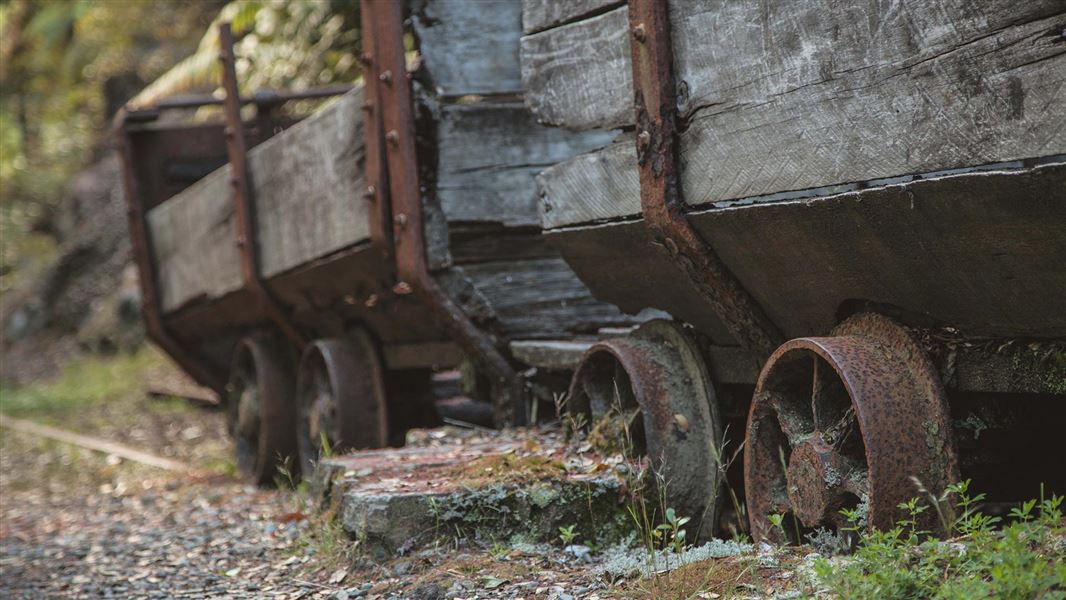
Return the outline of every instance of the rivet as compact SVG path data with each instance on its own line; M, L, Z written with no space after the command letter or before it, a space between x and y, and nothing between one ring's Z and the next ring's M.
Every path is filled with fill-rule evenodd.
M377 294L370 294L370 295L363 304L368 308L372 308L378 304L378 298Z
M406 282L401 281L394 285L392 289L395 294L400 295L408 295L413 291L410 285Z
M365 102L361 107L363 111L370 112L373 110L373 104L370 102Z
M392 74L390 70L384 70L379 76L379 80L387 84L390 84L392 80Z
M644 42L646 38L646 31L645 26L642 22L633 27L632 32L633 37L639 42Z
M367 189L364 195L364 198L372 202L376 200L376 190L375 186L371 185L367 187Z
M370 54L366 52L364 52L359 55L359 61L364 65L370 65L372 58Z
M239 235L237 238L237 246L240 248L244 247L246 243L246 239L244 235Z
M395 217L395 221L401 229L405 227L407 223L407 215L404 213L398 213Z
M343 301L347 304L349 305L353 305L357 302L354 296L350 294L348 294L343 297Z
M395 130L390 130L385 134L386 141L395 146L398 144L398 132Z
M645 148L650 144L651 138L651 134L646 130L639 132L637 137L638 143L641 148Z

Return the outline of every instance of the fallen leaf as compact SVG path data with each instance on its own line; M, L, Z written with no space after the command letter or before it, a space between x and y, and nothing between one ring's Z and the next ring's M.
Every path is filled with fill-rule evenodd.
M482 579L482 586L487 589L495 589L508 582L508 580L496 578L497 577L487 577Z
M329 583L335 585L340 583L344 580L347 575L348 571L345 567L337 570L331 574L328 580Z

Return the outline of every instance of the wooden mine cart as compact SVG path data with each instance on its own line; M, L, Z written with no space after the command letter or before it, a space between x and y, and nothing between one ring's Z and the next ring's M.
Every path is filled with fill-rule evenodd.
M540 234L535 175L545 167L607 144L614 135L603 131L577 134L540 126L522 102L518 56L522 6L511 2L476 22L464 18L465 2L430 2L410 21L425 59L420 67L406 65L400 3L384 2L366 6L364 81L303 121L283 118L282 103L341 93L338 89L241 97L237 89L229 28L221 30L224 98L174 99L122 113L117 124L126 180L131 232L142 284L145 318L151 337L189 373L227 398L241 471L256 481L271 482L278 458L302 453L307 465L324 436L333 448L361 448L402 442L405 429L437 421L428 395L432 371L469 361L485 396L495 398L498 423L524 423L535 399L552 401L545 385L559 378L603 328L628 327L636 320L595 299ZM221 104L224 121L193 122L178 111ZM255 105L255 118L242 120L242 105Z
M501 423L526 423L538 401L566 392L573 422L622 435L627 448L645 454L670 505L692 519L701 538L730 525L748 529L756 539L842 528L845 508L870 527L892 526L904 500L940 496L960 477L989 492L990 510L1042 481L1061 493L1066 487L1058 439L1066 418L1066 11L1057 0L951 2L618 0L363 0L364 82L303 122L291 123L269 107L290 96L239 97L226 32L223 53L226 123L194 125L156 117L161 109L129 111L118 120L148 332L193 376L227 394L243 470L261 482L270 479L277 455L312 460L322 438L346 448L396 443L405 428L433 420L426 393L431 370L470 362ZM923 526L934 529L951 508L946 498ZM256 119L241 121L241 104L256 104ZM786 516L786 527L771 529L769 516ZM419 52L409 63L405 39Z
M859 510L868 526L889 527L900 517L899 502L939 495L962 475L998 501L1033 492L1041 481L1066 490L1058 439L1066 418L1066 6L1054 0L1015 3L992 0L893 4L855 0L829 3L683 0L567 3L526 0L521 54L525 99L542 122L578 131L617 127L627 132L612 145L547 169L540 178L544 233L597 297L630 312L658 308L692 329L665 335L666 327L598 344L586 355L573 384L571 400L598 420L612 405L608 382L627 381L619 412L640 408L649 456L660 457L675 505L703 516L712 531L725 458L736 447L719 437L729 423L735 439L744 431L742 486L751 533L756 539L781 534L768 517L783 514L788 535L848 525L840 509Z

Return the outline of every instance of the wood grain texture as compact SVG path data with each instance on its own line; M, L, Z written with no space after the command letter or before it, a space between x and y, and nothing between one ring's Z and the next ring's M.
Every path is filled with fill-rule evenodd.
M888 4L872 0L788 0L782 2L675 0L670 5L680 106L686 123L681 138L683 195L691 206L933 171L1066 153L1066 47L1060 32L1066 9L1061 1L954 0L934 4L913 0ZM615 126L632 122L631 97L615 98L600 76L579 76L564 80L544 75L526 78L528 102L551 122L573 127L594 123ZM591 50L573 32L604 16L527 36L528 65L550 72L557 61L570 72L630 68L610 67L610 58ZM618 34L625 30L624 19L612 24ZM560 49L545 58L538 48ZM603 175L590 172L590 185ZM602 217L591 211L588 220ZM593 39L610 35L599 31Z
M641 210L635 141L633 135L625 134L601 151L591 152L553 166L543 171L537 178L540 197L541 223L544 228L549 229L579 223L593 222L640 214Z
M606 145L615 136L613 132L599 131L574 133L539 125L521 102L478 102L466 104L450 104L441 106L437 137L438 167L436 177L437 196L448 222L500 223L509 226L540 226L535 177L541 170L579 154Z
M811 199L699 211L690 216L695 227L712 242L719 255L789 337L826 334L836 322L837 311L847 302L865 301L898 307L901 313L925 315L922 321L950 325L971 336L1060 338L1066 335L1066 277L1066 164L1061 163L1020 170L953 175ZM547 236L598 298L615 303L630 313L649 307L661 309L695 326L720 345L731 341L701 298L685 284L666 253L659 251L640 220L554 230Z
M412 0L412 24L419 41L420 52L427 70L439 94L443 96L461 96L471 94L515 93L522 90L518 53L518 41L522 31L522 0Z
M625 0L522 0L522 13L523 33L528 34L538 32L565 23L579 19L591 13L601 12L610 7L624 4Z
M1062 153L1066 148L1066 48L1060 35L1066 7L1060 0L1036 0L1021 3L1007 0L950 0L934 3L917 0L889 3L872 0L835 0L827 3L797 0L773 3L679 0L670 4L679 87L688 91L682 110L690 117L682 140L683 192L690 205L798 189Z
M499 332L508 338L556 338L577 333L592 333L605 326L633 324L633 318L625 315L613 306L595 300L586 287L561 258L550 258L482 263L461 267L464 274L490 306Z
M250 150L248 158L254 200L262 272L269 278L368 239L369 234L363 190L363 140L360 87L299 124ZM148 218L156 251L164 312L171 312L191 301L218 298L242 287L228 166L213 173L151 211Z
M521 74L526 103L541 122L576 130L599 128L614 128L633 122L633 104L628 27L628 8L623 6L606 13L539 33L523 36L521 40Z

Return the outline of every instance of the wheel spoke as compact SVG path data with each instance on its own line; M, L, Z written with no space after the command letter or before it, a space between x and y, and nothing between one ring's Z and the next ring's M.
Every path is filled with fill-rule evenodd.
M805 412L806 407L791 401L785 393L775 393L770 396L770 401L777 415L777 419L782 432L788 440L789 445L794 447L809 437L814 430L813 418Z

